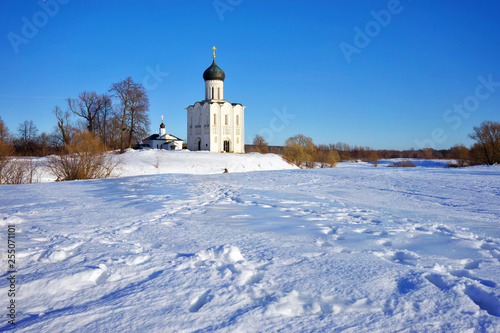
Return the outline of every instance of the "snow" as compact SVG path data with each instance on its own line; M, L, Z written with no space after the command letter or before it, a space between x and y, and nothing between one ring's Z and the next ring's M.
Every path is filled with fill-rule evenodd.
M425 331L500 332L500 166L450 169L428 164L410 168L373 167L367 163L340 163L337 168L302 170L290 167L275 155L248 154L242 155L184 152L162 152L159 167L155 167L157 150L140 152L131 151L123 156L121 177L97 180L4 186L0 187L0 243L6 244L6 225L16 224L17 267L16 326L7 324L5 305L0 330L26 332L68 331L235 332L304 332L345 331L350 332ZM6 269L4 265L0 287L5 291L8 283ZM227 166L229 173L221 174Z
M172 151L148 149L137 150L129 149L123 154L112 154L112 161L119 164L114 170L112 174L113 177L122 177L170 173L207 174L216 174L221 173L227 168L229 172L243 172L267 170L274 170L295 169L298 168L284 161L280 156L273 154L267 154L263 155L258 153L238 154L223 154L204 151L197 151L193 152L186 150ZM35 178L35 182L51 182L56 180L56 178L47 167L39 170ZM46 164L47 158L39 158L37 160L40 165Z

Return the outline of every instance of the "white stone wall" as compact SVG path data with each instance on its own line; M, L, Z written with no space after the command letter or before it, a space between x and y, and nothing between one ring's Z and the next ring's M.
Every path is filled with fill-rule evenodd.
M201 142L200 149L215 152L224 152L224 141L229 141L229 152L240 153L244 153L244 107L240 105L233 105L225 100L224 102L206 102L202 103L198 102L193 106L187 108L188 127L187 129L188 137L187 141L188 149L194 151L198 150L198 141Z

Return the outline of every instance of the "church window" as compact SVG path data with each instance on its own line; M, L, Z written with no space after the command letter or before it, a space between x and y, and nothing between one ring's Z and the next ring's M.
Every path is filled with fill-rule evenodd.
M222 98L220 96L220 87L218 87L218 99Z
M214 114L213 116L214 122L213 120L214 125L218 124L216 122L216 114Z
M239 137L236 138L236 143L239 144Z
M236 125L239 126L239 115L236 115Z
M214 99L214 87L212 87L211 90L211 98Z
M225 125L228 125L228 116L226 113L225 118Z
M214 140L214 142L217 143L217 137L215 135Z

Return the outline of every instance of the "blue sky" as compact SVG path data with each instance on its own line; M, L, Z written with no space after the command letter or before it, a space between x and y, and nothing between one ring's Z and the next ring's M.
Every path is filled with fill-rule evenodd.
M166 118L167 132L186 138L186 107L204 98L203 71L212 63L212 45L217 47L217 64L226 72L225 99L245 105L245 141L249 144L257 133L263 134L271 144L282 145L289 136L301 133L312 137L316 143L332 143L340 141L379 149L448 148L457 143L472 144L467 134L484 120L500 121L500 1L467 1L394 0L386 1L340 1L180 0L108 1L48 0L44 1L7 1L0 15L0 116L13 133L23 120L33 120L41 131L51 132L56 122L52 110L57 105L66 108L66 98L73 97L86 90L105 93L112 84L129 76L147 86L150 100L151 131L156 132L163 114ZM158 71L157 81L150 73ZM27 28L33 23L36 31Z

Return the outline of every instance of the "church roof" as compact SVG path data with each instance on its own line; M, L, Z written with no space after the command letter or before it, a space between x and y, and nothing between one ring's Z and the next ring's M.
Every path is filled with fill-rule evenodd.
M200 101L196 102L192 105L191 105L187 108L192 107L193 107L197 104L200 104L202 107L205 103L210 104L215 104L224 105L222 104L228 103L232 105L232 106L236 106L238 105L244 107L241 103L232 103L224 100L223 102L219 101L213 102L215 101L211 101L203 100L205 101Z
M157 134L152 134L152 135L142 140L143 143L150 141L157 140L166 141L164 142L179 141L183 141L183 140L171 134L166 134L162 136L163 135Z
M203 78L205 81L210 80L219 80L224 81L225 77L225 74L223 70L215 63L215 59L214 58L212 65L204 71Z

